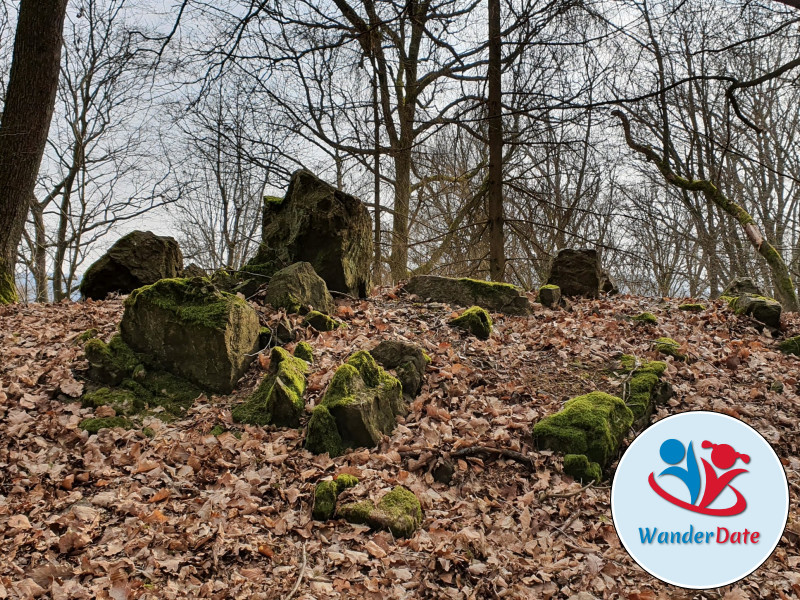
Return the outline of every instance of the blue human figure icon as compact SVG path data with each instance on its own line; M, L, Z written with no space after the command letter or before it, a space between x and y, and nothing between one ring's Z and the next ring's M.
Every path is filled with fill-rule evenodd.
M684 447L683 443L676 439L668 439L661 444L660 451L660 456L666 463L672 465L661 472L659 476L668 475L676 476L684 482L688 489L690 494L690 503L694 505L699 495L701 487L701 480L699 467L697 462L692 443L690 441L687 451ZM677 466L684 458L686 455L686 468Z

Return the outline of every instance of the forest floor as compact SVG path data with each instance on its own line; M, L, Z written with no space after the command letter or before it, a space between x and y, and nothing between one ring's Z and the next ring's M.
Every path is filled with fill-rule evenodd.
M781 355L773 339L716 302L698 314L676 310L681 301L622 296L575 303L572 312L537 307L532 317L495 316L495 334L486 342L462 335L445 324L453 311L444 305L414 305L394 290L364 301L338 300L338 315L350 327L325 334L302 330L315 351L306 399L309 410L321 396L336 367L354 350L372 348L380 339L404 339L423 346L432 358L425 385L407 417L378 448L357 450L333 460L303 450L303 430L243 427L231 423L230 408L254 390L267 360L257 360L232 396L199 397L185 419L166 424L151 416L146 424L153 431L107 429L90 436L77 425L93 413L75 401L83 389L74 372L85 364L77 335L95 327L106 342L115 331L122 312L122 300L0 307L0 597L71 599L276 598L564 598L583 590L599 598L797 598L800 594L800 423L800 358ZM756 572L733 586L699 593L664 585L639 568L622 549L611 521L609 482L585 488L562 472L561 456L531 447L531 427L539 418L558 411L567 398L597 389L620 395L622 381L613 373L621 353L658 359L651 342L662 335L677 339L691 359L686 364L669 359L666 375L676 394L653 419L688 410L709 409L736 416L756 428L774 447L784 463L793 499L786 533L772 557ZM422 528L407 541L338 520L321 523L311 520L314 486L321 478L343 472L358 475L361 484L344 493L375 499L399 483L416 493L425 509ZM530 465L478 455L458 459L452 484L436 483L429 471L432 456L474 446L517 450L531 459ZM660 324L646 327L626 319L642 311L654 312ZM800 333L800 316L784 319L788 332ZM261 308L262 321L273 323L278 316ZM769 391L776 380L784 383L783 393ZM219 424L229 431L215 436L210 432Z

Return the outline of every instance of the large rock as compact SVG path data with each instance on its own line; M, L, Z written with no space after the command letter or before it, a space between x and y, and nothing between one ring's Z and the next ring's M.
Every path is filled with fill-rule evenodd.
M729 299L729 304L737 314L741 314L749 316L773 329L779 329L782 310L782 306L777 300L759 295L747 293L744 293L735 298Z
M343 518L350 523L365 524L375 529L389 530L395 537L412 537L414 533L420 526L423 519L423 515L419 499L409 490L401 486L396 486L379 501L377 506L370 500L345 504L338 506L335 511L336 516Z
M275 273L270 280L266 290L265 301L274 307L283 309L290 313L308 313L310 307L324 313L330 313L334 311L335 305L324 280L316 274L312 265L307 262L298 262Z
M127 294L140 287L152 284L161 279L179 277L183 270L183 257L177 242L173 238L158 236L151 232L133 231L120 239L99 259L91 265L84 275L80 285L80 291L84 297L97 300L105 298L109 293L116 292Z
M751 294L759 296L763 296L763 293L751 278L747 277L740 277L732 280L725 289L721 296L737 297L744 294Z
M306 448L316 454L328 453L332 457L342 454L345 449L352 447L374 447L384 435L394 430L397 415L406 415L408 411L402 392L402 386L399 380L385 372L367 351L357 351L345 363L337 369L321 401L314 409L309 423L305 444Z
M243 270L268 276L293 263L303 261L311 263L315 272L325 281L329 289L361 297L367 296L370 285L370 271L373 251L371 219L367 209L358 198L347 194L324 182L308 171L300 170L293 174L284 199L265 197L263 214L262 241L257 254Z
M397 377L402 386L404 395L412 398L418 395L421 390L424 380L426 368L431 361L430 357L419 346L396 340L384 340L369 352L378 364L386 369L394 369Z
M256 312L246 301L234 295L219 291L207 278L165 279L136 290L127 298L120 327L122 338L133 350L153 356L165 369L211 391L228 394L249 365L258 348L259 324Z
M510 284L490 282L465 278L458 279L436 276L415 276L405 285L405 289L408 293L416 295L421 299L469 307L475 305L494 312L501 312L514 315L525 315L530 313L531 307L527 297L523 295L520 289Z
M601 268L597 251L592 249L562 249L558 254L553 262L547 284L559 286L562 296L575 296L595 298L599 296L600 292L609 293L617 291L607 272Z

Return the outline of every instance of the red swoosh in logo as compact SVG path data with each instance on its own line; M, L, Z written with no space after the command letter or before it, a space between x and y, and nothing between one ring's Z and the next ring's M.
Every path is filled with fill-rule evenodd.
M739 514L746 509L747 503L743 495L733 486L729 486L732 491L736 494L737 501L733 506L722 509L715 509L697 506L688 503L673 496L664 490L657 484L653 472L649 476L648 481L652 489L660 496L669 502L680 507L690 511L702 514L716 516L731 516Z

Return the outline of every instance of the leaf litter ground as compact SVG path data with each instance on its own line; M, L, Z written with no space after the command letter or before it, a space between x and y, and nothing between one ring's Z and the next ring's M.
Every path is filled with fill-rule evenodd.
M774 445L785 466L794 500L800 490L799 359L778 353L775 340L714 302L701 314L677 310L683 301L628 297L576 302L571 312L537 308L530 318L494 315L495 333L484 343L447 327L452 307L416 304L390 291L367 301L339 300L338 315L349 327L325 334L301 330L316 352L306 399L309 411L320 398L336 367L354 350L371 348L383 339L404 339L423 346L433 360L422 392L408 416L378 448L357 450L333 460L304 451L302 430L241 427L231 421L230 408L253 390L267 365L266 356L256 361L231 397L200 397L183 420L166 423L148 416L145 430L106 429L91 437L77 426L93 413L76 402L84 385L74 377L85 364L77 336L93 327L107 342L121 317L121 300L0 307L0 598L144 598L564 598L583 590L599 598L791 598L800 596L800 514L793 500L787 530L775 554L749 578L726 588L698 593L663 585L636 566L620 546L611 521L608 484L586 488L562 473L561 457L531 447L530 430L537 419L557 411L568 398L597 389L620 395L622 380L614 374L621 353L657 359L651 342L666 335L679 341L690 362L670 362L666 375L677 395L653 417L706 408L742 418ZM314 484L338 473L354 473L362 482L341 498L377 498L399 483L419 496L425 512L423 527L409 541L340 521L311 521ZM453 453L456 473L450 486L435 482L430 468L443 453ZM524 461L468 451L476 445L518 452ZM645 310L655 313L660 323L650 327L627 319ZM260 307L262 324L275 324L281 315ZM791 334L800 333L800 318L792 316L784 323Z

